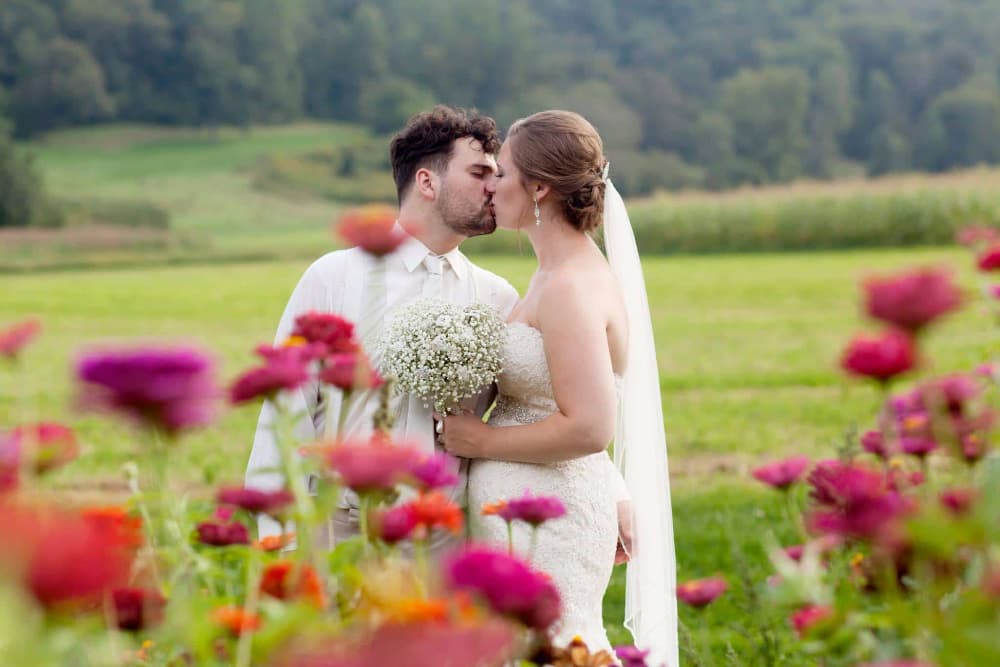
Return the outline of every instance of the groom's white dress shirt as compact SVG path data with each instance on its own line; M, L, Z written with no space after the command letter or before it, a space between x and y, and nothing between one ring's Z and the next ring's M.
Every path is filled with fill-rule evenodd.
M377 339L394 310L422 296L439 296L459 305L481 302L495 305L506 320L518 298L516 290L504 279L475 265L457 249L442 256L436 255L412 236L382 262L355 248L331 252L314 262L305 272L292 294L279 323L275 339L277 345L292 333L296 317L310 311L336 313L357 324L358 335L363 336L375 364L379 361L369 343ZM246 474L246 486L268 490L280 489L285 483L280 471L280 456L274 436L275 406L266 400L261 411ZM332 406L328 409L321 403L318 383L310 382L290 395L288 409L305 415L296 423L295 436L299 442L313 442L323 437L326 414L339 415L342 395L337 389L330 392ZM406 394L392 403L398 417L392 435L432 452L435 446L431 411L421 400ZM372 417L377 408L377 400L353 400L342 428L345 438L364 438L372 434ZM280 533L279 524L263 516L259 523L261 536Z

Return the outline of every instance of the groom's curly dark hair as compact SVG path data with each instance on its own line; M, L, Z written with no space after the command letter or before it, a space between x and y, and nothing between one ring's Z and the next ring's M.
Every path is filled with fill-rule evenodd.
M499 152L500 142L494 118L477 113L475 109L468 110L438 104L431 110L417 114L410 119L404 128L394 135L390 144L390 157L398 200L401 205L413 182L414 176L418 169L426 167L438 173L444 173L453 154L455 140L471 136L482 145L485 152L492 154Z

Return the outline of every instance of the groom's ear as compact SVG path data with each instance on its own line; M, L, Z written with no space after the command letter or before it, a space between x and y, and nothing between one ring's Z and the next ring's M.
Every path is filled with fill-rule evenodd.
M440 177L433 170L426 168L419 168L414 175L416 190L421 198L430 201L434 201L437 197L440 191Z

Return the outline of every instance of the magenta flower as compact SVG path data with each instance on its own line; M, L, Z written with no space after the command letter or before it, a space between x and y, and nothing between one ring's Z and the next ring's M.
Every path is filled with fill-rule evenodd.
M383 382L382 378L371 365L366 355L360 350L353 353L340 353L327 357L324 361L319 374L319 380L345 391L373 388L380 386Z
M810 605L802 607L790 616L790 621L792 625L799 637L805 636L813 628L834 616L834 610L826 605Z
M1000 300L1000 284L992 284L987 289L987 295L996 300Z
M942 412L946 411L954 416L962 413L967 405L982 393L982 386L969 375L965 374L952 374L922 383L914 392L913 400L921 408L927 411Z
M888 460L892 454L880 430L868 430L861 436L861 445L864 450L873 454L883 460Z
M15 359L24 347L31 343L41 332L41 322L34 318L28 318L0 330L0 357L5 357L9 359Z
M941 505L951 513L956 516L960 516L969 513L979 495L978 491L973 488L953 488L940 491L939 498Z
M77 376L81 383L81 404L87 408L121 413L142 425L175 435L180 431L209 424L215 413L215 404L219 394L214 378L214 366L208 357L200 351L189 348L137 348L88 353L77 363Z
M796 456L761 466L751 471L754 478L779 490L786 490L799 480L809 466L811 460L806 456Z
M294 501L294 495L289 491L284 489L273 491L264 491L252 488L238 487L226 487L219 490L216 497L218 502L222 504L237 506L250 512L268 514L273 516L280 515L282 510Z
M678 599L692 607L701 608L706 606L714 601L726 591L728 587L726 580L720 577L713 577L688 581L677 585L676 591Z
M986 272L992 271L1000 269L1000 245L994 245L978 255L977 262L977 266L979 270Z
M454 486L458 481L458 465L454 458L444 453L435 453L423 457L416 462L410 472L415 482L422 490L427 491Z
M320 356L324 349L323 345L316 343L308 343L304 345L291 345L275 347L261 345L256 350L257 354L265 359L265 364L250 369L238 378L230 388L230 399L233 405L251 401L261 397L271 399L280 391L297 389L309 379L309 364Z
M145 588L119 588L112 591L111 595L117 627L122 630L129 631L137 631L147 629L156 625L162 621L167 600L157 590Z
M351 353L358 349L358 345L354 338L354 324L347 320L335 314L312 311L298 317L291 336L301 338L311 343L320 343L324 345L326 354Z
M621 667L647 667L646 658L650 651L648 650L643 651L633 646L623 645L614 647L615 654L621 663Z
M407 479L414 464L422 456L418 449L408 446L398 446L374 440L369 442L347 442L337 444L325 450L326 461L330 469L336 473L344 485L360 493L374 491L388 491Z
M786 547L783 550L786 556L792 560L797 562L801 561L802 556L804 552L805 545L800 544Z
M921 268L890 276L868 278L863 285L866 296L866 311L870 316L909 332L916 333L941 316L959 307L962 301L962 294L953 281L951 274L945 270L930 268Z
M224 522L205 521L198 524L196 528L198 535L198 541L204 544L212 546L246 545L250 543L249 529L243 524L238 522L222 523Z
M389 544L394 544L410 537L419 524L419 518L416 510L412 504L406 503L374 514L372 523L375 532L381 540Z
M888 479L881 473L854 463L846 463L835 459L819 463L809 475L808 482L813 488L810 495L817 507L808 517L809 526L820 532L861 539L872 539L878 537L881 530L908 511L912 505L901 495L891 490Z
M552 496L532 496L529 491L525 491L524 496L506 501L496 513L506 521L520 520L536 527L549 520L561 517L566 514L565 506L559 498Z
M841 358L841 367L852 375L868 377L883 383L896 376L911 370L916 365L916 351L912 338L907 334L893 329L875 336L859 335L850 341Z
M486 547L472 546L450 557L445 563L445 577L449 585L453 588L473 591L483 597L495 612L515 618L528 627L543 631L559 618L561 604L558 592L545 574L536 571L518 558Z

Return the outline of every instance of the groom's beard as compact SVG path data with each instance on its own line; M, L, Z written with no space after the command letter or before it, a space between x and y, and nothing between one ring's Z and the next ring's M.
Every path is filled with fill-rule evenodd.
M491 204L489 199L484 200L478 208L472 202L461 202L450 196L448 189L443 189L439 201L439 209L442 220L447 227L455 233L463 236L470 237L491 234L496 230L496 223Z

